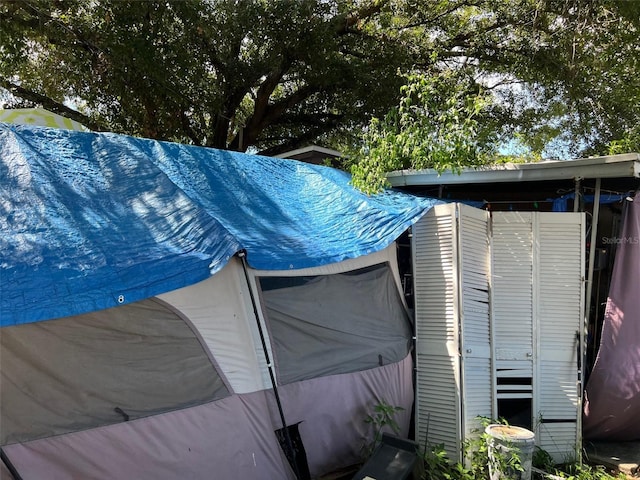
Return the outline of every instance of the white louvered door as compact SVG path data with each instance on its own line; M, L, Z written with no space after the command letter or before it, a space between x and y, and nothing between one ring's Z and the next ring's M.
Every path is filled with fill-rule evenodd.
M496 383L495 395L497 400L494 417L507 417L510 421L535 431L537 445L547 451L559 462L575 458L580 444L581 388L579 381L579 352L583 339L583 288L585 249L584 242L584 213L522 212L495 212L492 218L492 320Z
M416 397L416 438L420 443L443 444L452 458L460 458L460 443L478 426L477 416L490 416L492 409L492 380L489 311L489 245L487 233L488 212L459 204L437 205L413 229L414 283L416 318L416 360L417 364Z
M458 315L459 282L457 272L458 263L457 228L455 214L456 204L436 205L413 227L412 238L416 331L416 439L422 446L426 443L433 445L443 444L454 459L461 440L461 402Z
M463 403L462 412L463 436L467 438L480 428L479 416L490 417L492 412L492 386L493 382L491 352L490 308L490 259L488 227L489 212L460 204L458 204L458 238L460 285L459 307L460 343Z
M536 306L534 300L534 212L495 212L492 217L492 309L493 351L496 380L494 418L504 417L511 423L532 429L533 393L535 387L534 362L534 319Z
M460 458L460 444L477 427L476 416L505 417L512 423L535 430L537 445L548 451L558 462L575 457L580 441L581 386L579 382L579 351L582 344L584 261L584 214L540 212L495 212L490 219L487 212L460 204L438 205L415 225L413 231L413 253L416 329L416 439L419 443L444 444L451 458Z
M585 236L583 214L577 213L539 213L537 228L539 247L537 302L539 306L537 319L538 327L537 375L536 406L536 434L539 446L547 451L559 462L574 458L580 450L581 426L581 387L578 376L580 347L583 343L583 320L584 290L583 286L585 247L584 240Z

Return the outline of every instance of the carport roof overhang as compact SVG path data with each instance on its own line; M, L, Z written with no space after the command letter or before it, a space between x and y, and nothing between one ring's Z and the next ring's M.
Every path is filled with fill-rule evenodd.
M464 169L461 173L445 172L439 175L434 169L418 170L406 170L390 172L387 177L393 187L439 185L478 184L524 182L549 181L558 180L608 178L640 178L640 154L636 153L596 157L562 161L545 161L536 163L508 164L501 164L489 166L479 169Z

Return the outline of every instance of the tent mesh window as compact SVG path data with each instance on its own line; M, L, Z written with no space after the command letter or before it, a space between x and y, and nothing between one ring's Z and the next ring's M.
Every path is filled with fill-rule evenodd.
M228 396L228 391L199 340L186 322L158 300L149 299L136 303L76 316L3 328L0 332L0 446L116 423L199 404Z
M260 277L260 283L263 303L274 347L280 383L284 384L322 376L360 371L403 360L410 351L411 325L388 263L346 273L317 276L291 277Z

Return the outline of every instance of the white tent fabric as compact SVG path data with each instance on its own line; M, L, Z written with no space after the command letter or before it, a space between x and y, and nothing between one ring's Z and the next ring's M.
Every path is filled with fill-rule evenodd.
M71 479L94 480L163 480L192 479L295 480L271 428L270 412L266 401L245 401L241 396L233 396L216 402L99 428L7 446L3 449L23 479L67 480Z
M222 271L210 278L197 284L157 296L182 312L196 328L211 352L216 352L216 360L230 385L234 393L246 393L271 388L270 380L252 307L249 293L240 261L234 258ZM369 255L323 266L297 270L278 270L270 271L250 269L248 272L252 289L256 292L260 289L256 279L264 277L327 275L346 272L377 264L386 263L397 278L396 246L393 244L387 248ZM262 311L258 311L269 354L273 358L269 331Z
M260 342L255 321L251 318L252 312L247 286L243 276L242 268L239 260L233 259L218 274L197 284L160 295L159 298L170 304L188 318L202 337L211 352L215 352L216 360L235 393L246 393L271 388L263 350L259 348Z

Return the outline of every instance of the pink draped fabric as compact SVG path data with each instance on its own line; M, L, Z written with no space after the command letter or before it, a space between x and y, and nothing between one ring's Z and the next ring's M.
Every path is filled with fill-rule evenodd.
M603 326L600 348L586 388L583 423L583 436L589 439L624 441L640 439L640 195L637 195L632 203L628 204L623 219L623 230L619 239Z

